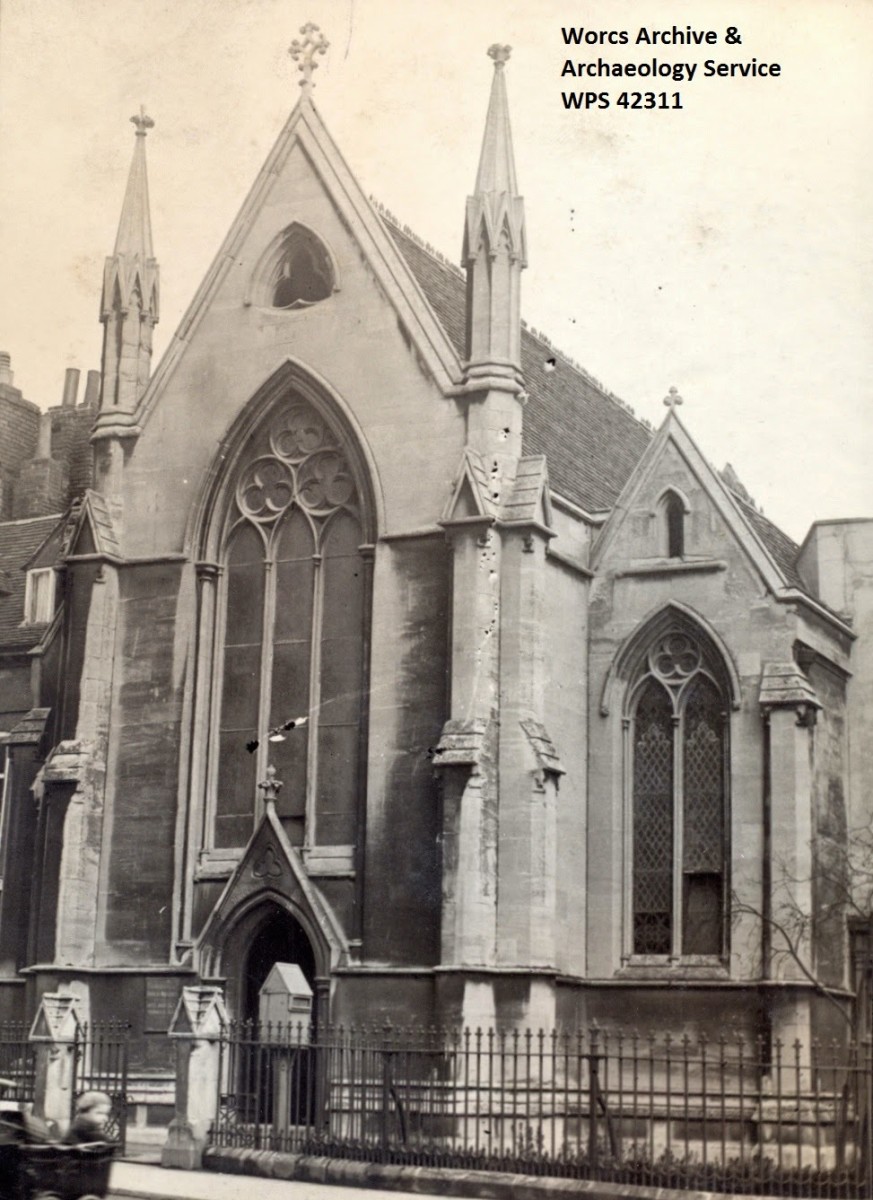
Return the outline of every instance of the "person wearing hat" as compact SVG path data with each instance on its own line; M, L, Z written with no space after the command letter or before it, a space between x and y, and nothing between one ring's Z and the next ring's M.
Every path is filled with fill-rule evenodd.
M68 1143L78 1144L92 1142L107 1141L106 1128L111 1112L111 1098L103 1091L87 1091L77 1098L75 1109L75 1115L64 1141Z

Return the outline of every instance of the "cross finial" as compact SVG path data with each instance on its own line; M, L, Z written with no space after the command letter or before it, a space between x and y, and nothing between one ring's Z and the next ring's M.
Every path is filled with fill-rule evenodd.
M495 69L502 69L511 56L511 47L508 45L502 45L495 43L488 48L487 54L494 61Z
M145 107L141 104L139 113L130 117L130 121L136 125L136 137L145 137L149 128L154 128L154 121L145 113Z
M663 401L664 405L671 409L683 404L683 399L675 386L671 386L668 394Z
M289 49L289 53L293 60L298 62L298 70L303 74L299 82L302 88L308 89L314 86L312 82L312 74L319 64L313 60L316 54L324 55L329 45L318 25L308 22L299 29L303 39L294 39Z
M266 770L266 779L257 784L257 788L262 792L265 805L268 806L275 803L279 792L284 784L276 778L276 769L271 763Z

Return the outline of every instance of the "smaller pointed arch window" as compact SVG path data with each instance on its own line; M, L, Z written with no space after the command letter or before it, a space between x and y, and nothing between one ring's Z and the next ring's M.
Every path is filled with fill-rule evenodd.
M277 308L291 309L311 305L330 297L335 285L334 272L329 253L324 245L316 235L301 225L295 223L289 227L283 238L273 274L271 304Z
M723 957L726 951L726 892L728 873L727 701L719 667L711 648L691 630L673 627L657 636L649 646L632 688L628 726L630 734L631 902L630 952L636 956L672 958Z
M669 489L662 495L657 508L660 553L670 558L683 558L686 552L686 519L688 512L688 505L683 496L673 489Z

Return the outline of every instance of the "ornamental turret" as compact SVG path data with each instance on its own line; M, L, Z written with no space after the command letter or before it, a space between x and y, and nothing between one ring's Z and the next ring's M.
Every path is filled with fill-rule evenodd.
M520 322L520 274L526 263L526 242L523 198L518 194L505 82L505 66L511 50L508 46L492 45L488 52L494 63L494 74L474 195L467 198L463 258L467 275L466 356L465 382L468 388L481 380L487 387L513 391L521 391Z
M148 129L155 124L142 110L130 120L136 126L135 145L114 251L105 264L100 319L104 326L102 369L101 413L132 413L148 384L151 366L153 329L158 320L159 290L158 266L153 251L146 166L145 140Z

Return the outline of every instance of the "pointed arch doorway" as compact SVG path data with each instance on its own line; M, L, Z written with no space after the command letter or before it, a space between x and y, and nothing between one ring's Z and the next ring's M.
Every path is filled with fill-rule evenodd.
M243 960L239 989L240 1013L244 1020L258 1021L260 990L275 963L291 963L299 966L313 992L313 1024L317 1021L316 990L316 959L312 945L300 922L289 912L274 902L268 900L260 914L261 921L254 931Z

